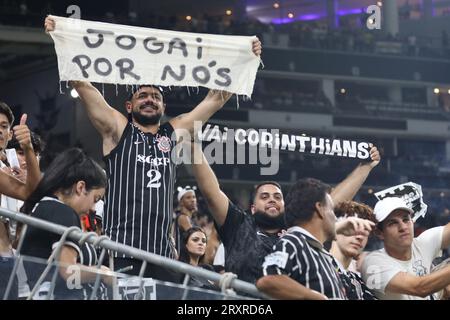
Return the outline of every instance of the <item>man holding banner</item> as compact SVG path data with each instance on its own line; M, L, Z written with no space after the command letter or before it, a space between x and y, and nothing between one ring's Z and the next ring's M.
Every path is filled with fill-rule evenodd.
M256 37L235 37L239 52L228 51L227 56L235 56L234 59L250 61L253 72L250 77L244 68L241 76L238 69L218 68L214 74L210 72L219 62L220 57L203 55L203 46L208 45L208 51L216 54L223 52L223 48L214 47L213 36L124 26L47 16L44 27L54 40L58 58L60 80L71 80L71 84L77 91L93 124L103 138L103 152L109 181L105 197L105 211L104 218L105 234L112 240L169 258L175 258L175 252L170 239L170 226L172 221L174 185L176 174L176 167L171 155L176 143L175 131L181 129L192 130L194 121L205 122L226 103L232 94L249 94L253 88L253 83L243 88L235 87L244 81L243 77L255 78L262 46ZM160 120L165 111L164 92L158 85L201 85L212 89L201 103L190 112L172 119L161 125ZM98 90L88 80L106 83L137 84L139 88L125 103L128 119L108 104ZM161 267L148 265L144 276L167 281L178 281L177 276ZM139 274L141 262L125 256L115 256L114 270L133 266L132 274ZM233 37L218 36L220 45L231 47ZM192 59L199 63L210 58L219 58L208 63L208 69L204 66L192 66ZM188 59L193 44L197 44L195 56ZM113 70L111 61L116 61L117 70ZM185 70L191 70L193 74L188 74ZM243 55L245 59L238 58Z
M233 204L225 194L221 191L219 183L207 160L202 151L200 144L192 143L192 153L194 157L192 168L200 190L206 201L215 221L220 236L225 248L225 271L235 273L241 280L254 283L262 276L261 266L266 255L271 252L273 246L284 232L284 199L280 185L273 181L266 181L259 184L254 191L251 208L251 215L247 214L240 208ZM331 198L335 204L352 199L358 191L372 170L380 161L380 155L376 147L371 146L370 153L371 161L360 165L345 179L331 191Z

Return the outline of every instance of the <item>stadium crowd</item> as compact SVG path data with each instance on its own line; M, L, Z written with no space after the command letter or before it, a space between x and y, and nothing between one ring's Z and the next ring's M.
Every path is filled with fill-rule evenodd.
M0 151L2 169L0 176L1 207L24 213L43 220L106 235L116 242L205 269L233 273L240 279L256 285L258 289L271 297L281 299L349 299L353 300L380 299L448 299L450 295L450 265L443 255L450 245L449 209L443 195L434 205L444 212L437 225L415 222L417 213L405 199L397 195L370 202L357 193L383 160L376 146L370 146L368 162L359 163L345 171L347 176L332 187L323 182L328 176L297 178L286 194L277 181L259 181L250 199L250 206L244 208L221 189L219 180L203 154L201 145L191 140L189 149L204 160L191 166L198 189L185 186L175 191L176 169L170 153L180 141L171 139L178 129L192 130L194 121L205 121L222 108L232 94L210 90L193 110L166 122L162 121L171 92L153 85L142 85L124 101L127 117L109 105L100 92L89 82L73 81L69 84L78 92L89 119L101 137L105 164L104 168L78 148L70 148L59 154L41 175L38 163L43 150L42 141L27 128L25 115L15 127L13 113L6 103L0 102ZM44 270L26 262L13 277L14 283L9 298L18 299L32 295L32 299L41 299L48 293L53 274L57 277L54 299L85 299L90 296L96 277L92 271L98 263L102 263L101 289L97 291L97 299L108 299L113 280L108 271L126 270L128 274L137 275L143 270L145 277L182 284L183 276L157 265L149 265L142 269L142 261L115 253L110 259L103 259L92 245L68 240L58 247L59 237L34 227L26 228L4 218L0 223L0 294L3 295L17 258L17 243L23 242L20 254L45 259L56 253L58 264L56 272L41 276ZM233 25L226 27L207 18L197 20L189 31L238 34ZM343 39L341 43L329 44L326 37L315 39L311 29L312 46L342 47L350 38ZM188 285L209 289L218 289L216 284L193 277ZM80 286L70 286L71 266L81 267ZM45 18L45 30L50 32L57 28L53 19ZM255 55L261 55L261 43L255 39L252 50ZM365 251L370 237L378 239L371 252ZM244 26L250 34L261 32L256 24ZM306 39L291 39L294 46L302 43ZM299 96L293 100L300 101L309 97ZM113 16L110 22L121 22ZM198 204L197 196L204 200Z

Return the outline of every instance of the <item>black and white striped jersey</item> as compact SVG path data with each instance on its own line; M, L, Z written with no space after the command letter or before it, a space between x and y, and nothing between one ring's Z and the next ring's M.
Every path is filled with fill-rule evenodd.
M24 265L30 287L32 290L47 265L45 263L41 263L26 257L35 257L47 260L59 243L60 235L41 229L35 227L29 226L24 235L24 240L21 253L25 258ZM68 227L77 227L81 228L80 218L74 209L63 203L54 197L43 197L33 211L32 216L39 219ZM94 283L89 283L80 284L79 288L74 281L67 281L59 276L56 281L54 295L55 299L80 299L87 300L90 296ZM95 249L91 244L84 243L81 247L78 242L67 238L64 245L73 248L77 253L77 263L86 266L96 266L98 261L98 255ZM47 275L33 299L43 299L47 296L50 282L55 272L53 268ZM106 300L108 297L107 287L101 283L96 295L96 299ZM76 269L67 272L75 272Z
M344 287L337 270L337 265L334 259L323 247L321 243L314 238L303 229L298 227L291 227L286 234L282 236L275 246L272 253L266 256L263 266L263 275L287 275L307 288L314 290L326 296L330 299L347 299Z
M378 300L376 297L367 286L362 279L356 272L345 270L342 266L338 264L339 267L338 272L346 291L346 294L349 300Z
M166 123L160 126L156 134L142 132L139 128L130 122L128 123L118 144L104 159L106 163L106 171L108 178L108 184L105 196L105 210L104 219L105 233L111 240L166 257L174 258L174 251L170 239L170 228L172 220L174 187L176 175L176 165L171 156L176 142L172 137L174 130L170 123Z

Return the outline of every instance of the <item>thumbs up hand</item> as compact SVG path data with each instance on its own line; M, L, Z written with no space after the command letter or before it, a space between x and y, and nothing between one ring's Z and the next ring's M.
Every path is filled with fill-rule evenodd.
M23 114L20 120L20 121L19 125L14 126L13 129L14 134L21 147L23 151L25 151L29 149L33 150L30 131L27 125L26 124L27 118L27 114Z

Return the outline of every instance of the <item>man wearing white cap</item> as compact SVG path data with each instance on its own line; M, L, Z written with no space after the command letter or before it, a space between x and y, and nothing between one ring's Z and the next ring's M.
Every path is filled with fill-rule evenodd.
M378 223L376 233L384 243L384 248L370 253L365 258L362 267L362 276L367 285L380 299L399 300L428 299L435 299L434 293L438 292L450 285L450 264L435 272L431 272L432 262L439 254L441 250L447 248L450 244L450 224L430 229L424 232L418 237L414 239L414 227L412 217L413 212L402 198L387 197L377 203L374 209L374 213Z

